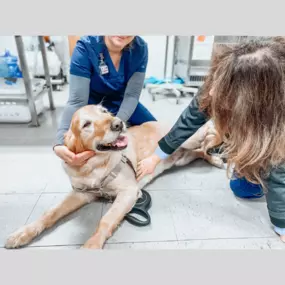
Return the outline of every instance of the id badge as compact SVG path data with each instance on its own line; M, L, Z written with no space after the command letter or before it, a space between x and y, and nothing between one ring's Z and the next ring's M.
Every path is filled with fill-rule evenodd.
M104 64L104 65L99 66L101 75L104 75L109 73L108 66Z

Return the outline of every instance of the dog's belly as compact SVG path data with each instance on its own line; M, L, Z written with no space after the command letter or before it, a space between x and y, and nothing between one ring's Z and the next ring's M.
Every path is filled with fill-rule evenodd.
M166 135L169 130L169 128L164 126L160 123L156 122L148 122L139 126L135 126L128 129L128 131L131 135L137 158L137 161L140 161L145 158L153 154L158 145L158 141L165 135Z

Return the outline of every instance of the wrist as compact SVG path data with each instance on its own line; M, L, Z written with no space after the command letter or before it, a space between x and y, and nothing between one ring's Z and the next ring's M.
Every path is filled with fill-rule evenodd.
M161 159L157 154L153 154L152 158L155 163L158 164L161 160Z
M169 155L162 151L160 147L158 146L155 151L155 155L161 160L166 159Z
M285 228L281 228L274 226L274 230L277 234L281 235L285 235Z

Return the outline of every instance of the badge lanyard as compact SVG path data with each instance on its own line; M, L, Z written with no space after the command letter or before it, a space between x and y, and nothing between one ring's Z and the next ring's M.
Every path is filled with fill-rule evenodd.
M100 55L100 60L99 67L101 76L102 75L104 75L109 73L109 71L108 67L104 61L104 58L103 53L98 54Z

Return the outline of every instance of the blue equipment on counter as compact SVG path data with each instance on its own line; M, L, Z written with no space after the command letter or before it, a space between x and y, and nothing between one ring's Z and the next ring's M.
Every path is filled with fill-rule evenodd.
M21 78L23 77L18 64L18 57L11 54L7 49L3 55L0 55L0 78ZM9 80L5 80L8 81L6 84L13 84L13 81Z

